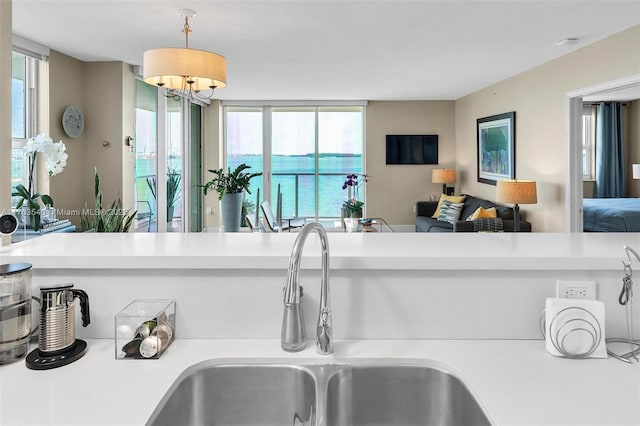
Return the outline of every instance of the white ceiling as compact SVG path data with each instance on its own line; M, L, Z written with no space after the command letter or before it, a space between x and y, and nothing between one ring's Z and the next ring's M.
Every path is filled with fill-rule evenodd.
M190 47L214 51L228 58L228 87L217 91L217 98L239 100L365 100L456 99L640 23L640 0L563 1L487 0L412 1L322 0L257 1L89 0L13 0L13 32L83 61L121 61L140 66L144 50L161 47L185 47L179 8L193 8L198 14L193 20ZM558 46L557 41L570 37L579 37L579 44Z

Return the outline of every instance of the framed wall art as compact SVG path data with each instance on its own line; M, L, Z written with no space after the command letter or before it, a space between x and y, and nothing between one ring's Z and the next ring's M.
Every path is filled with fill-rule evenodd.
M488 184L495 185L498 180L505 179L515 179L515 111L477 119L477 181Z

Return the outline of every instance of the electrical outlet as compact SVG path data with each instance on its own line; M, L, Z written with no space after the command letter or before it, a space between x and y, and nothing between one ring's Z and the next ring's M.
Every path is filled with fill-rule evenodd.
M561 298L572 298L596 300L596 281L573 281L557 280L556 285L556 297Z

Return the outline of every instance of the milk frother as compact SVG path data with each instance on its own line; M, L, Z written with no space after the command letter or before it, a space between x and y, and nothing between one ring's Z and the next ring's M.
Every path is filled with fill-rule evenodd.
M59 367L70 363L82 357L86 351L86 342L75 338L75 299L79 298L82 318L82 326L85 327L90 323L89 302L87 293L82 290L74 289L72 284L64 284L40 288L40 332L38 342L38 347L27 356L26 365L32 369L47 369Z

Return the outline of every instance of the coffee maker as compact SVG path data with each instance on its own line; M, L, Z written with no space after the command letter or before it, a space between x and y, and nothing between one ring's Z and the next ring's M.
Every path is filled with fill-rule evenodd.
M74 289L72 284L64 284L40 288L40 332L38 340L38 348L27 355L26 364L29 369L40 370L56 368L73 362L80 358L86 353L87 345L85 341L75 338L75 298L79 298L82 318L82 326L86 327L90 322L88 294L82 290Z

